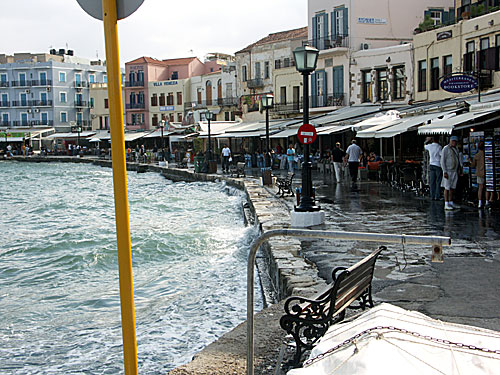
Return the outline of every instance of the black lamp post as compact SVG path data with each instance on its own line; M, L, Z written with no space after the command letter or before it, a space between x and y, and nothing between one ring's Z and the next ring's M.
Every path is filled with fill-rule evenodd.
M161 143L162 147L161 149L162 161L166 160L165 159L164 154L164 129L166 122L165 120L161 120L160 122L161 134Z
M210 162L212 160L211 145L211 126L210 124L214 117L214 116L213 112L209 111L205 111L205 116L208 122L208 140L207 157Z
M78 125L76 129L78 134L77 143L78 146L80 146L80 134L82 130L80 126Z
M303 75L303 124L309 124L309 76L316 68L317 60L319 52L318 49L308 46L299 47L293 51L297 70ZM320 207L316 206L312 197L312 165L310 158L309 144L304 144L304 161L302 165L302 187L300 205L295 207L295 211L300 212L306 212L319 211Z
M266 128L266 137L265 152L264 167L266 167L271 166L270 161L271 160L270 155L269 129L269 109L273 107L274 101L274 96L270 94L266 94L261 96L261 102L262 106L265 110Z

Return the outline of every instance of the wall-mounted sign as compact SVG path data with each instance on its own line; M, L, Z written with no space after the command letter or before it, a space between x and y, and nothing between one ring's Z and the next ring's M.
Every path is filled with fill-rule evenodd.
M175 109L175 107L173 106L160 106L160 111L174 111Z
M442 80L440 85L443 90L454 93L461 93L473 90L473 89L477 88L478 84L477 79L472 76L464 74L460 74L447 77Z
M376 25L387 24L387 19L381 18L363 17L358 17L358 23L363 24L369 24Z
M155 87L167 85L177 85L178 83L178 81L165 81L161 82L154 82L153 84Z
M438 41L441 40L452 38L452 30L448 30L450 31L446 31L438 32L437 35L437 39Z

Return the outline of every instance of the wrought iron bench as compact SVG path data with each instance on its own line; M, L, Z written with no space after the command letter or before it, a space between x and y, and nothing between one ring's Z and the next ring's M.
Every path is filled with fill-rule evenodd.
M376 260L381 251L385 250L386 246L380 246L379 248L363 259L349 268L343 267L338 267L333 270L332 275L333 282L325 289L311 298L293 296L288 298L284 306L285 313L280 320L280 325L287 333L292 335L296 343L296 351L292 363L298 365L305 350L310 350L326 332L330 325L343 320L347 308L364 310L367 306L374 307L371 292L371 286ZM355 301L359 302L353 305Z
M276 186L278 187L278 191L276 195L280 195L281 193L281 197L283 197L285 193L291 194L291 196L295 196L294 195L292 187L293 178L295 174L293 173L287 173L289 174L285 177L277 177L276 182Z

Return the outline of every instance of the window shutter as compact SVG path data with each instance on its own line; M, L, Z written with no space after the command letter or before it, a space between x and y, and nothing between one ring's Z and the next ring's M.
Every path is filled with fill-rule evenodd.
M485 68L488 70L495 70L496 68L496 48L494 47L490 47L492 48L487 49L486 54L486 61Z
M317 73L313 73L310 77L311 77L311 104L313 108L317 107Z
M332 39L335 39L336 37L336 20L335 11L331 12L331 16L332 32L331 30Z
M442 22L443 24L447 24L449 21L449 13L445 11L443 11L442 14Z
M319 47L318 46L317 40L318 38L317 31L318 23L317 16L314 16L312 19L312 39L313 39L312 43L315 48Z
M344 8L343 11L343 35L346 36L348 35L348 8Z
M328 92L327 75L327 73L324 69L322 72L323 77L324 95L324 102L326 106Z
M428 16L429 17L431 17L431 11L429 10L425 11L424 12L424 18Z
M328 25L328 15L329 14L325 13L321 16L323 16L323 22L324 26L323 29L323 33L322 37L324 38L328 38L328 34L329 30Z
M455 9L453 8L449 8L448 17L448 19L450 23L454 23L455 21Z

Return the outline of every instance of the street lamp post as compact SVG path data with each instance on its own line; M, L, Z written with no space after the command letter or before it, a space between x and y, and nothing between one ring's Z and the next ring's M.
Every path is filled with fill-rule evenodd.
M161 149L162 161L166 160L165 159L164 152L164 129L166 122L166 121L162 119L160 122L161 132Z
M319 52L317 49L309 46L302 47L299 47L293 51L297 70L303 75L303 124L309 124L309 103L308 99L309 95L309 75L316 69L316 65ZM319 211L320 207L316 206L312 196L312 164L310 160L310 155L309 144L304 144L304 161L302 165L302 188L300 201L300 205L295 207L295 211L300 212L310 212Z
M269 129L269 109L273 107L274 101L274 96L270 94L266 94L261 96L261 100L262 106L265 110L266 128L266 137L264 166L267 167L271 166L270 161L271 160L270 155Z
M80 143L80 136L81 130L82 130L80 126L77 126L77 130L76 128L78 134L77 141L77 145L79 149Z
M209 163L212 159L211 146L211 119L212 121L214 116L213 112L209 111L205 111L205 116L208 122L208 139L207 156Z

